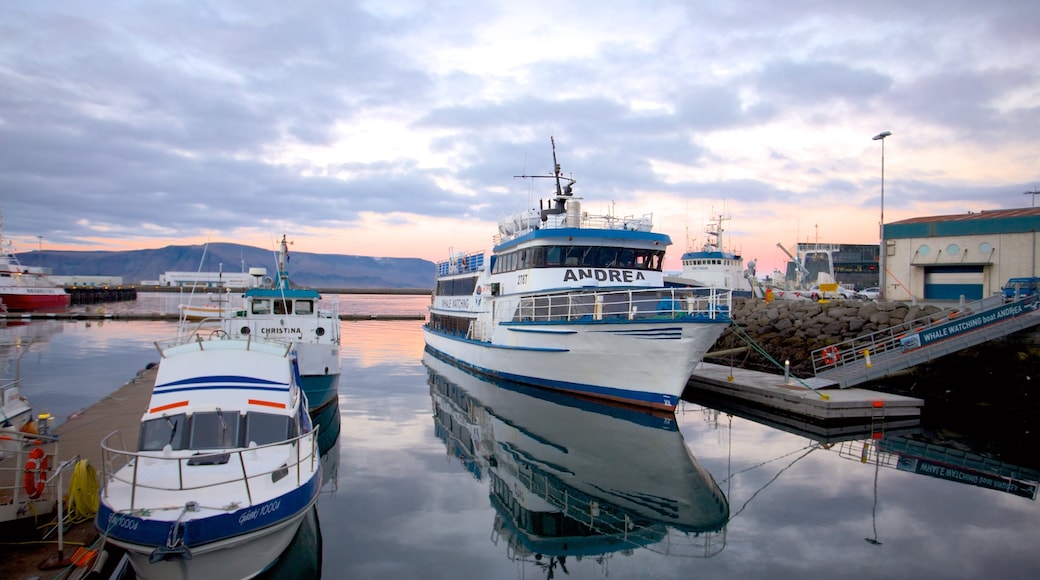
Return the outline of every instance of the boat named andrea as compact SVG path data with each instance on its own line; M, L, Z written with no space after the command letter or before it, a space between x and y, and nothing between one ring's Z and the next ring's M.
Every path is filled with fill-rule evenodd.
M555 194L547 206L502 219L489 261L482 252L456 253L437 265L437 282L424 335L427 349L438 356L492 376L591 397L673 411L695 367L730 322L731 290L715 288L665 288L662 267L670 236L652 231L652 216L635 217L593 216L582 211L580 198L573 195L575 180L562 175L553 144L554 173L543 177L555 180Z

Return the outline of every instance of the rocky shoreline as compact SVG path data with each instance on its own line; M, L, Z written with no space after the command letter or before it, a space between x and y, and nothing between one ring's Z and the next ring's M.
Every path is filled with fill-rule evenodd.
M937 316L941 308L929 305L925 306L894 302L881 302L857 300L839 300L818 302L807 300L776 300L768 302L758 298L734 298L731 314L733 321L752 339L777 361L790 360L792 373L801 376L809 376L813 372L811 352L820 348L927 317ZM730 329L714 345L712 352L729 351L747 346L746 341ZM741 361L737 366L770 372L783 372L757 352Z

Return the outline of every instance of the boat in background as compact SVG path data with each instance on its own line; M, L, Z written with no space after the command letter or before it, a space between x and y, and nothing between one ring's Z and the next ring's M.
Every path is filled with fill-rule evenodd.
M731 219L720 214L705 226L706 239L701 249L697 251L689 250L682 255L682 269L681 273L665 277L665 283L672 285L720 288L732 289L735 296L751 296L753 291L752 281L755 277L755 260L750 261L745 269L743 256L723 246L724 222Z
M215 296L211 295L208 302L203 305L181 304L178 306L182 320L187 321L196 322L208 319L217 319L222 318L226 315L236 315L240 314L230 305L230 298L222 296Z
M94 524L112 545L127 551L138 578L250 578L266 569L283 553L317 500L322 480L317 435L307 411L306 396L299 387L293 346L287 341L265 340L259 337L232 338L219 330L206 330L156 344L161 356L152 396L142 419L136 451L123 448L124 437L115 431L102 441L102 469L99 511Z
M662 268L670 237L652 231L652 217L593 216L581 210L580 198L573 195L574 179L565 177L558 165L553 141L554 174L528 177L554 179L556 189L549 206L502 219L490 262L482 252L456 253L437 265L437 279L428 322L423 328L427 350L488 375L571 393L673 411L696 365L730 323L731 290L664 287Z
M725 547L725 529L730 517L728 500L711 475L695 459L677 427L675 416L579 398L468 372L427 353L424 358L434 410L435 434L474 477L489 484L489 496L496 511L492 537L495 544L504 539L509 558L539 567L583 558L603 564L612 554L629 554L637 547L668 555L710 558Z
M267 277L265 268L250 268L250 272L257 280L257 286L245 290L242 307L226 310L220 319L223 330L231 337L257 336L291 341L298 357L301 385L308 399L312 416L316 416L329 406L338 402L338 385L341 372L340 349L341 345L340 322L337 302L330 308L319 308L321 296L317 290L292 287L288 267L290 259L287 238L283 235L276 258L278 271L276 280Z
M2 216L0 214L0 311L13 312L30 312L63 311L70 305L71 297L64 289L49 278L50 269L37 266L23 266L10 250L9 243L4 243L3 237Z

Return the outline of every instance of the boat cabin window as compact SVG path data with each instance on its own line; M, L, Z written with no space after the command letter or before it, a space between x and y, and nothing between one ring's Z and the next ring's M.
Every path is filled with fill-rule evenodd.
M166 445L170 445L172 449L180 449L184 447L186 417L184 413L148 420L142 423L140 431L138 448L142 451L155 451L162 450Z
M520 269L550 267L614 268L662 271L664 251L659 250L590 246L540 246L532 248L527 248L499 255L493 260L492 273L504 273Z
M274 314L279 315L285 315L292 314L292 301L288 300L276 299L274 302Z
M284 441L296 435L290 432L291 423L290 417L265 413L248 413L246 419L246 439L247 444L255 443L260 446Z
M238 447L239 417L238 412L224 412L219 410L214 412L198 412L194 414L192 420L189 447L193 449L209 449L233 447Z
M252 300L252 313L260 315L267 315L271 313L271 301L266 299L259 300Z
M313 301L309 300L297 300L295 303L295 311L297 315L308 315L314 313Z

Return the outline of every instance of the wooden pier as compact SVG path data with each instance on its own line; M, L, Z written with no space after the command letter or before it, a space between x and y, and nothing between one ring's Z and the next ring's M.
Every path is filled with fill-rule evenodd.
M141 419L150 398L156 377L157 367L137 372L136 376L100 401L53 429L51 434L58 435L57 449L59 461L63 462L75 458L84 459L97 470L100 484L101 452L100 441L114 431L118 431L129 448L135 448ZM52 534L43 541L32 541L0 543L0 557L4 559L3 577L23 579L37 578L41 580L79 578L84 577L88 569L74 566L45 570L40 570L40 563L57 560L58 548L56 534ZM70 558L79 546L98 548L99 536L92 521L71 524L63 533L63 557ZM71 464L62 474L63 493L67 493L72 472ZM38 523L54 522L55 514L39 514ZM53 452L52 446L48 445L48 452Z

